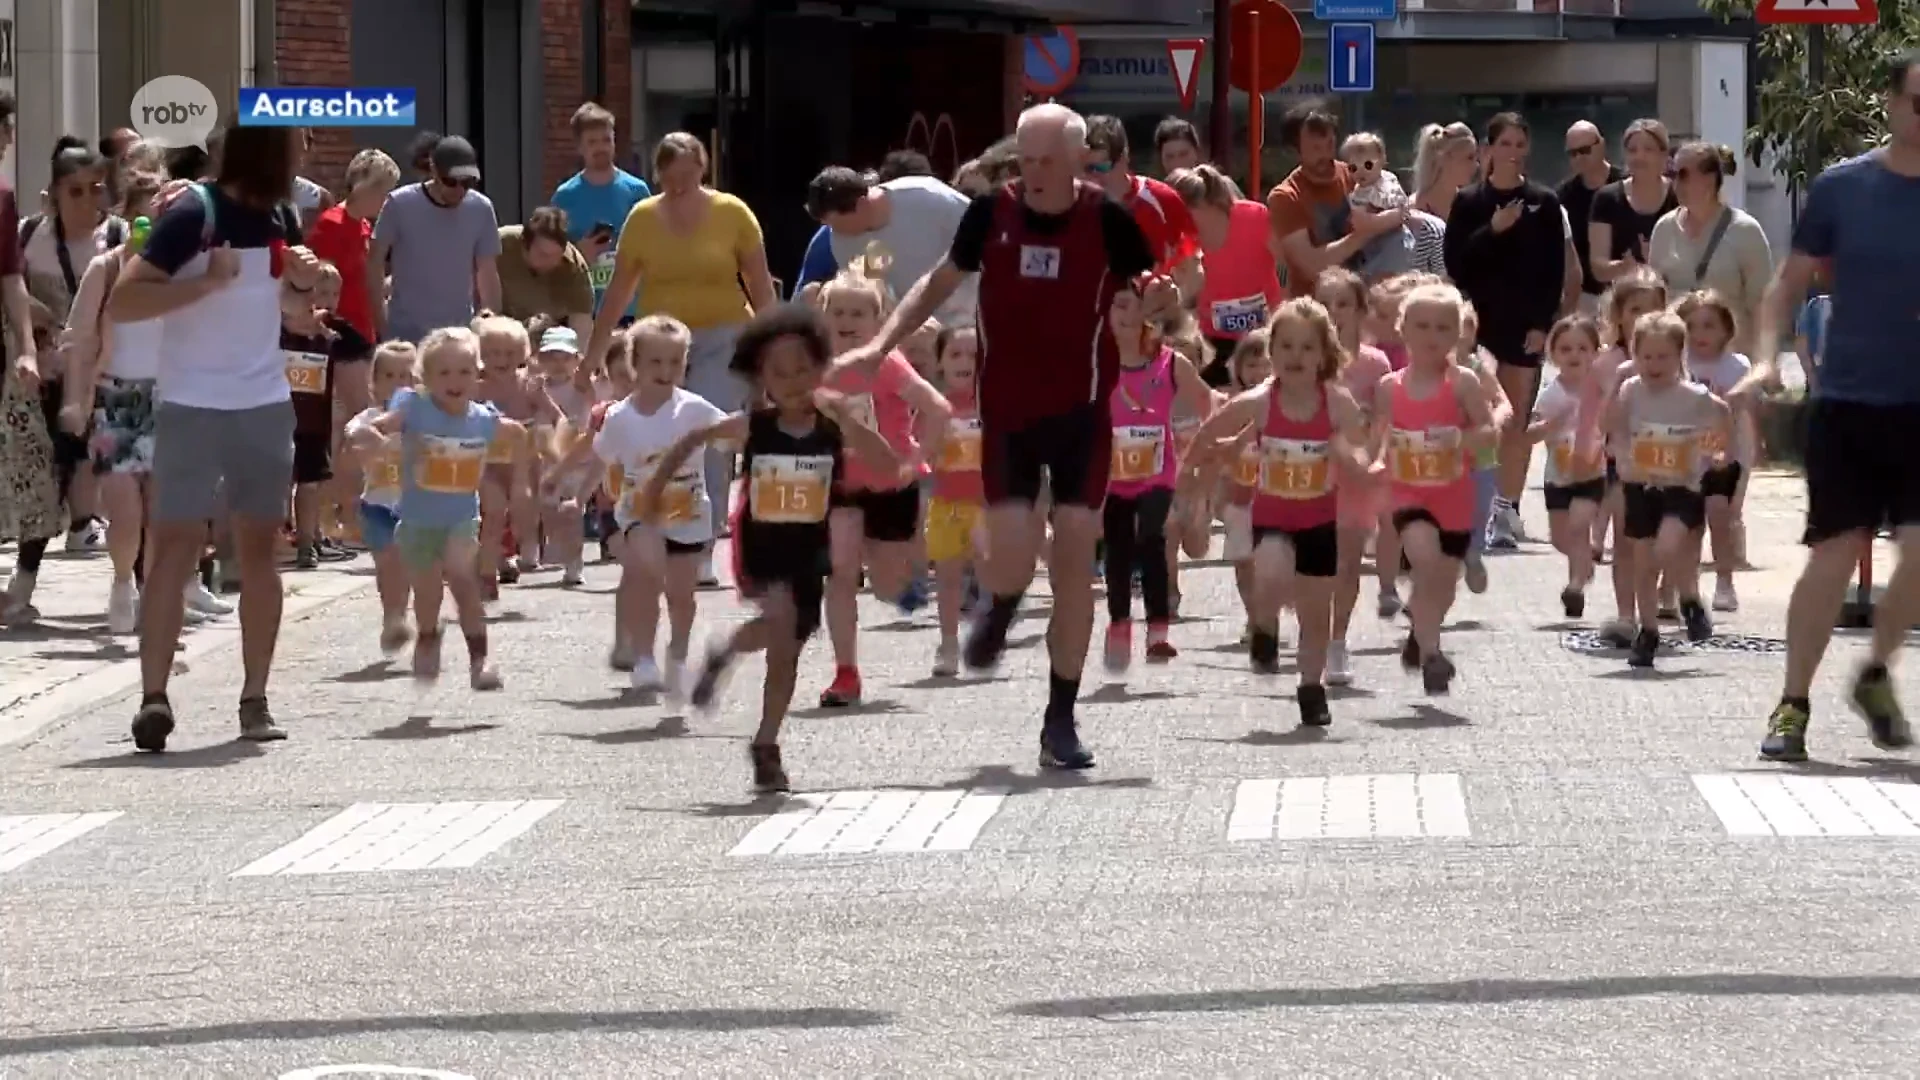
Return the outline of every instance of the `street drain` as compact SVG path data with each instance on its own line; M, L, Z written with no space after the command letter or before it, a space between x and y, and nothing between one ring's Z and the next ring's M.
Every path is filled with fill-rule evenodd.
M1688 653L1772 654L1784 652L1786 645L1784 639L1738 634L1715 635L1700 642L1689 642L1682 635L1662 635L1662 651ZM1600 631L1580 630L1561 634L1561 647L1579 653L1614 656L1624 656L1628 650L1609 645L1602 640Z

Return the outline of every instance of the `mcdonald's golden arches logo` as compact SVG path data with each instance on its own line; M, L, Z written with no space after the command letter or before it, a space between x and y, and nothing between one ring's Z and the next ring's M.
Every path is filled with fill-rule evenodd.
M924 112L916 111L912 116L907 127L904 149L923 153L931 163L936 176L949 176L959 168L960 162L954 125L949 114L942 111L930 124ZM943 134L945 155L942 156Z

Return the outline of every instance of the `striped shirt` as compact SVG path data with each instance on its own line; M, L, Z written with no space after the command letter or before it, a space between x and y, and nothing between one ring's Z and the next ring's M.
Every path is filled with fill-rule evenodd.
M1443 253L1446 225L1444 220L1430 213L1409 207L1405 226L1413 237L1412 271L1431 273L1443 278L1447 277Z

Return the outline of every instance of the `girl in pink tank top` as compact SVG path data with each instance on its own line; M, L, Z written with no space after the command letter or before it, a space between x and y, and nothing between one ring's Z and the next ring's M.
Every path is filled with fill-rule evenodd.
M1407 295L1400 314L1399 331L1408 348L1409 366L1380 382L1373 409L1375 442L1386 450L1378 465L1389 477L1395 527L1412 570L1413 588L1407 605L1412 629L1400 656L1404 667L1421 670L1427 693L1446 694L1455 668L1440 650L1440 628L1453 603L1470 543L1474 492L1470 455L1496 439L1490 407L1479 381L1458 369L1452 356L1460 338L1464 300L1452 285L1419 285Z
M1380 617L1391 618L1402 606L1397 589L1400 549L1397 533L1391 528L1388 492L1383 476L1348 471L1339 478L1340 567L1334 586L1332 639L1329 645L1326 680L1331 685L1347 686L1353 680L1346 640L1360 591L1361 570L1370 540L1374 546ZM1316 281L1315 296L1327 310L1348 360L1339 380L1357 403L1370 430L1370 410L1379 382L1394 370L1384 351L1363 341L1363 329L1370 320L1370 293L1360 276L1338 266L1324 271Z
M1333 586L1337 567L1337 483L1343 469L1362 473L1372 466L1358 407L1337 379L1346 358L1327 310L1312 298L1296 298L1283 304L1269 328L1269 348L1274 375L1268 382L1234 398L1196 436L1197 453L1210 453L1217 459L1234 456L1247 433L1258 448L1258 468L1249 506L1254 544L1250 660L1257 673L1277 674L1279 662L1278 617L1283 599L1295 608L1300 630L1298 656L1300 718L1304 726L1324 726L1331 720L1322 679L1331 628Z
M1219 353L1207 373L1210 383L1224 384L1224 369L1232 344L1251 331L1264 327L1280 303L1282 292L1278 276L1269 211L1263 202L1237 198L1231 184L1213 165L1204 164L1175 173L1168 181L1192 213L1203 257L1204 278L1195 304L1201 330Z
M1249 423L1226 453L1226 463L1215 470L1224 473L1214 500L1225 528L1224 557L1233 564L1238 594L1245 612L1256 611L1253 594L1253 542L1251 506L1259 478L1260 461L1257 429ZM1269 331L1264 328L1242 337L1229 360L1228 396L1217 404L1222 409L1236 397L1266 383L1274 373L1269 351ZM1242 637L1242 644L1251 644L1255 630L1250 613ZM1203 476L1205 456L1193 459ZM1204 490L1214 487L1209 484L1194 484Z
M849 414L878 431L905 464L897 471L888 472L849 460L843 486L831 493L829 525L832 566L825 597L825 619L835 659L835 676L820 698L821 707L851 706L861 701L862 687L857 657L857 606L863 569L870 577L874 593L911 612L923 601L912 586L915 566L924 562L919 478L929 473L928 458L937 459L948 436L951 408L946 399L920 376L897 349L868 367L838 369L825 381L826 388L843 395ZM819 293L835 351L842 353L871 342L880 330L891 301L877 271L861 256Z
M1132 578L1138 572L1148 620L1146 655L1149 662L1164 662L1178 654L1167 635L1172 617L1166 531L1178 466L1171 425L1176 397L1203 414L1210 408L1209 394L1192 364L1145 330L1139 294L1124 288L1111 303L1110 323L1120 356L1119 380L1109 399L1112 448L1103 520L1109 625L1104 660L1109 671L1124 671L1132 659Z

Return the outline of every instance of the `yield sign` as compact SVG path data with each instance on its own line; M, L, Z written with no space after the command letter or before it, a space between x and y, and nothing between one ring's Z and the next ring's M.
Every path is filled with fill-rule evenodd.
M1756 21L1763 24L1823 24L1832 25L1873 24L1878 21L1879 14L1876 0L1759 0L1754 13Z
M1187 39L1172 39L1167 42L1167 49L1178 93L1184 110L1190 111L1193 107L1197 89L1198 64L1207 44L1206 39L1191 38Z

